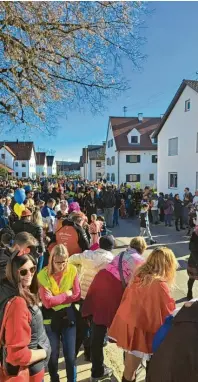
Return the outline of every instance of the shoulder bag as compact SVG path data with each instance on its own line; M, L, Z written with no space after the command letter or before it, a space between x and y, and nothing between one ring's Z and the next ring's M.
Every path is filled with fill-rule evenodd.
M123 288L125 290L127 286L126 282L124 278L122 263L123 257L125 252L122 252L119 257L119 261L118 266L119 273Z
M5 371L1 362L3 362L1 359L0 366L0 382L29 382L29 371L28 367L22 368L21 366L18 373L17 376L8 376ZM13 302L15 298L14 296L7 304L5 310L1 327L0 332L0 351L2 350L3 344L3 339L5 328L6 321L9 310L10 307L12 302Z

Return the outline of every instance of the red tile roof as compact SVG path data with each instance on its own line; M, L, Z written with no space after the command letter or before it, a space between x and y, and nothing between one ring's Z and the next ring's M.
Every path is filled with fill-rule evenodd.
M16 141L14 142L8 141L10 142L6 142L6 146L8 146L16 156L15 159L16 160L30 160L32 151L32 148L34 151L34 143L32 142L20 142ZM0 146L4 144L3 142L0 142Z
M143 119L140 123L138 117L110 117L110 121L115 141L117 150L120 151L148 150L157 150L157 145L152 143L150 136L158 127L160 122L161 122L161 118L153 117L143 117ZM140 143L141 144L137 145L129 144L127 134L135 128L141 134L140 139Z
M36 164L38 165L42 165L42 167L45 163L46 157L46 153L44 152L36 152Z

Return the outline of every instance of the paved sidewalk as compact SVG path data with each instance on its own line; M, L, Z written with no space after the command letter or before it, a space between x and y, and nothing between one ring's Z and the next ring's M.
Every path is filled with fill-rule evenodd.
M176 301L178 306L181 306L185 301L187 290L187 281L188 279L185 267L186 261L185 261L189 254L188 245L189 238L185 236L186 231L177 232L174 227L166 227L162 224L155 226L151 226L151 232L157 243L156 245L148 247L144 256L146 257L151 251L153 247L161 245L166 245L174 251L175 255L183 267L177 270L176 283L172 293ZM112 232L116 239L116 244L117 248L113 252L117 254L126 248L129 244L131 238L139 234L139 223L137 219L128 219L126 220L120 220L120 226L114 228ZM105 349L105 361L106 365L111 367L114 371L114 377L110 380L115 381L120 381L122 376L123 368L123 358L122 351L114 344L109 344ZM91 364L84 361L83 353L81 352L78 357L77 380L85 382L89 381ZM65 382L66 380L64 365L64 361L61 357L59 361L60 369L60 381ZM137 382L144 382L145 378L145 372L143 368L138 375ZM194 290L194 297L198 296L198 283L195 283ZM49 376L45 375L45 382L50 382Z

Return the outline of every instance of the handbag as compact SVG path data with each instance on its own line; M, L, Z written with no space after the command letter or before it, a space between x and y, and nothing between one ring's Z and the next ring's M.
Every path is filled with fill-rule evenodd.
M125 290L127 286L126 282L124 278L122 263L123 257L125 252L123 252L120 254L118 266L119 273L123 288Z
M0 382L29 382L29 369L28 367L22 368L24 367L20 367L19 371L17 375L18 376L10 376L6 374L6 372L3 367L2 363L0 361ZM15 297L14 297L7 303L4 314L0 332L0 352L2 349L2 341L4 333L6 320L7 319L7 315L12 302L14 301Z

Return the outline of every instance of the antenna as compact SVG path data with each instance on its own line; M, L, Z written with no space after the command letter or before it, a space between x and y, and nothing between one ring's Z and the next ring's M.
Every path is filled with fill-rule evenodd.
M124 117L126 117L127 107L125 106L123 107Z

